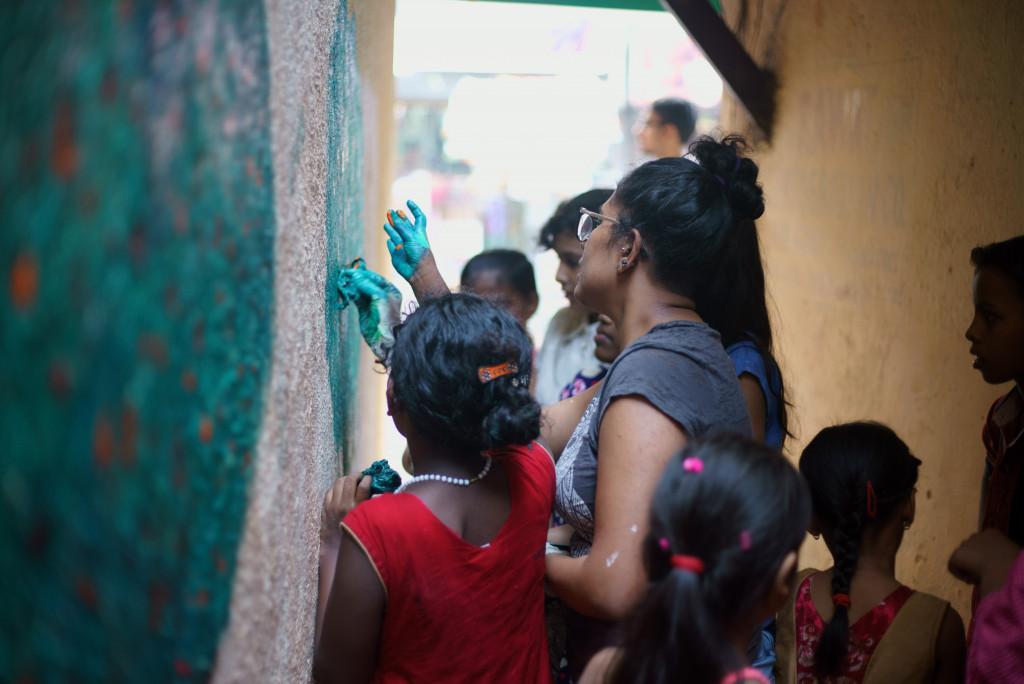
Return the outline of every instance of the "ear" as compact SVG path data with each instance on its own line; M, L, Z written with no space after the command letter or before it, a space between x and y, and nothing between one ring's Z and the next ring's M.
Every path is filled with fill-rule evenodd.
M623 272L634 265L638 261L643 244L642 237L637 229L632 229L629 233L622 237L622 260L618 269L619 272Z
M808 524L807 532L812 536L816 537L820 535L822 531L820 522L817 517L816 514L812 513L810 520Z
M769 615L773 615L788 601L796 587L798 554L795 550L789 552L783 559L775 573L769 588L769 594L766 598L766 609Z
M917 490L915 486L904 505L904 508L902 518L908 526L914 522L916 515L916 494Z
M524 318L528 319L535 314L539 305L539 297L537 293L533 292L525 299L525 314Z

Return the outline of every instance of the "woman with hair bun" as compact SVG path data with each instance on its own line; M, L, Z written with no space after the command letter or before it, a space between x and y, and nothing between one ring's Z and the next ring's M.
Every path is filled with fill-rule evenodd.
M746 233L739 224L753 221L765 211L756 164L746 156L746 144L732 135L720 141L702 137L691 148L694 159L668 158L648 162L629 172L598 212L582 208L577 236L584 245L574 296L585 307L607 316L617 329L622 350L601 384L544 409L543 434L557 458L556 508L572 528L568 554L548 553L547 582L566 605L567 657L571 677L577 680L592 655L615 640L615 625L645 593L647 582L641 551L656 483L669 459L692 439L714 430L752 435L751 417L732 362L723 347L721 337L705 318L714 303L731 301L728 279L737 255L732 244ZM392 213L388 245L396 269L409 279L419 299L444 291L425 236L426 218L410 204L416 224Z
M388 413L407 440L417 475L394 492L368 500L368 477L352 475L339 479L324 499L328 534L321 554L321 596L314 673L320 682L438 682L443 681L548 682L550 674L544 619L544 546L553 497L554 478L552 457L539 443L541 409L529 392L532 350L527 334L512 315L475 295L451 294L425 302L394 329L395 339L384 361L391 367L387 390ZM377 288L380 277L356 279L356 287ZM372 299L374 294L361 292L357 303Z

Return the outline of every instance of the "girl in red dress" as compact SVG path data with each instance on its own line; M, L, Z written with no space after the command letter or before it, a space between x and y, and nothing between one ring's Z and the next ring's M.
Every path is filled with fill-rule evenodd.
M313 673L320 682L440 682L444 681L549 682L551 678L544 620L544 549L554 492L554 464L547 450L535 441L540 433L540 407L530 394L531 344L524 330L510 314L474 295L450 294L425 302L395 330L395 341L385 361L391 366L387 392L389 414L407 440L416 475L396 491L369 499L369 478L353 475L339 479L324 500L329 533L321 555L321 599L318 612L319 635Z
M798 465L810 488L814 511L808 531L823 537L835 563L828 571L802 571L794 605L779 615L779 682L856 684L862 682L961 682L964 670L965 642L962 620L948 602L902 585L895 577L895 558L903 536L915 518L915 490L920 462L891 428L876 423L858 422L825 428L806 446Z

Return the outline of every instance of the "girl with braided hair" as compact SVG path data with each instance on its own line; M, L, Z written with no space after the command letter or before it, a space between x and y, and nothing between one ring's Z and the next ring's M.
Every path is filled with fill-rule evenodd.
M806 570L801 573L795 599L778 617L778 682L865 684L895 682L963 682L965 645L963 621L948 602L902 585L895 577L895 558L905 532L914 521L916 486L920 462L892 429L874 422L856 422L824 428L805 448L798 465L810 488L813 512L808 530L814 537L823 536L835 564L826 571Z

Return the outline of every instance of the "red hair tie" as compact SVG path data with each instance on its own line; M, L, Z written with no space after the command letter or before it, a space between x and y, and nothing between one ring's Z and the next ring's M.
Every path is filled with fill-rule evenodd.
M871 481L869 479L866 485L867 507L867 515L873 519L876 518L877 512L877 497Z
M702 560L694 556L678 554L673 554L670 558L671 565L675 568L694 573L699 575L704 571L705 565Z
M842 593L838 593L833 595L832 599L835 606L844 608L849 609L851 602L850 595Z

